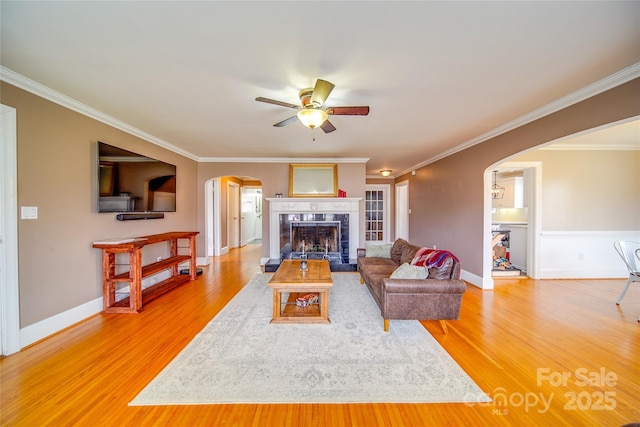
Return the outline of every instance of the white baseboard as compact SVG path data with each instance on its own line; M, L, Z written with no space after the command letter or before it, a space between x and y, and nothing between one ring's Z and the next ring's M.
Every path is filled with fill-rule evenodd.
M485 282L481 276L478 276L463 269L461 271L461 279L479 288L484 289L493 289L493 282L492 280L488 283Z
M101 297L45 319L21 329L20 330L20 347L21 349L64 329L85 319L101 312L103 308L103 299Z
M210 257L197 257L196 260L196 266L208 266L211 262L211 261Z

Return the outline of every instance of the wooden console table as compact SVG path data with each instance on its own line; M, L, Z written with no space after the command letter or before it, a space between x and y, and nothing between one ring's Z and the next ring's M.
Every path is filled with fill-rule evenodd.
M137 313L141 311L144 304L156 298L180 285L196 278L196 236L199 232L171 232L117 241L99 241L93 243L93 247L102 249L103 312L110 313ZM142 266L142 247L159 242L170 241L170 256L157 262ZM141 283L143 278L158 273L164 270L170 270L171 277L142 290ZM119 274L115 274L115 254L129 254L129 271ZM116 302L116 284L120 282L129 282L130 296ZM188 255L178 255L178 239L188 239ZM179 264L189 261L189 275L179 274Z

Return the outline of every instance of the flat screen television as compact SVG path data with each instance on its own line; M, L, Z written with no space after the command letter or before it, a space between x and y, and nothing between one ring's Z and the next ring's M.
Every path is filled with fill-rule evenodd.
M98 212L176 212L176 166L104 143L98 141Z

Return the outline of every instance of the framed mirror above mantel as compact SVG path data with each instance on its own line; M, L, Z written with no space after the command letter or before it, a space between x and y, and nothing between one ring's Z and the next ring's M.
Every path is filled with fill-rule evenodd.
M337 175L337 164L290 164L289 171L289 197L337 197L338 192Z

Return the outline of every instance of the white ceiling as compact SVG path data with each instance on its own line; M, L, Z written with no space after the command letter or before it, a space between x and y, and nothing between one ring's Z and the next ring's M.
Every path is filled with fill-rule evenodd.
M67 96L149 135L151 140L203 161L221 158L368 158L367 173L372 175L383 169L393 169L394 175L475 142L522 117L620 71L633 69L636 76L640 59L640 2L256 2L152 2L17 2L1 0L1 63L6 73L10 71ZM370 105L369 117L331 116L337 131L329 134L310 130L297 123L278 129L271 125L293 115L295 110L254 101L257 95L297 104L299 89L312 86L318 77L337 85L325 105Z

